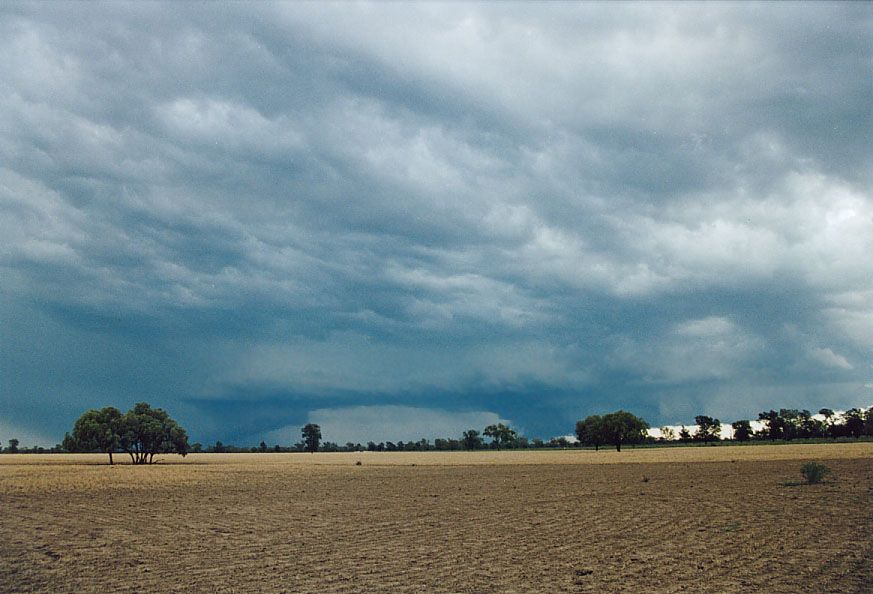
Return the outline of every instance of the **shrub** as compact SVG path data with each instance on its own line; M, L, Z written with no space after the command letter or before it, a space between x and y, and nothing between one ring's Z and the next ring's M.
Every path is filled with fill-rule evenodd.
M802 465L800 471L808 484L816 484L821 482L827 474L831 472L829 468L823 464L816 462L807 462Z

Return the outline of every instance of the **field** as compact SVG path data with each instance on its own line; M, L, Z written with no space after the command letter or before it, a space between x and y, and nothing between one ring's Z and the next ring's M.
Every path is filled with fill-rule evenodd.
M873 443L740 447L693 447L612 451L202 455L167 459L155 467L107 466L105 456L0 455L0 592L817 592L873 592ZM823 460L834 472L826 484L798 485L803 460Z

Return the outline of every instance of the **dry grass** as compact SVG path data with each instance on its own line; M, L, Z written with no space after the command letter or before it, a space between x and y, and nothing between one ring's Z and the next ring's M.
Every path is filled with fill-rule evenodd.
M205 455L188 457L183 464L109 468L101 456L0 456L0 540L0 591L81 592L558 592L873 592L873 443L705 448L699 447L613 452L537 452ZM800 460L827 460L835 476L822 485L790 487L785 484L799 479Z

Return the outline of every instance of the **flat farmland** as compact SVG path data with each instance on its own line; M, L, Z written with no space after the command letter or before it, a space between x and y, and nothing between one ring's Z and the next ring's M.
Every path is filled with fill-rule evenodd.
M0 592L822 592L873 592L873 443L844 444L632 449L621 452L558 451L413 453L192 455L184 459L168 456L155 467L105 466L105 455L0 455ZM800 464L806 460L822 460L834 471L825 484L798 485Z

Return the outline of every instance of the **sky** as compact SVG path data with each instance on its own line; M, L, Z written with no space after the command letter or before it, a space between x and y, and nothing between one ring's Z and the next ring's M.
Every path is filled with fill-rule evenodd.
M505 421L530 438L570 434L577 418L625 408L653 424L691 424L698 413L730 420L755 417L763 409L870 406L873 397L873 4L557 3L37 3L0 5L0 299L0 439L53 445L88 408L112 405L125 410L140 400L164 408L201 443L294 443L306 421L320 423L325 438L341 443L459 436L463 430Z

